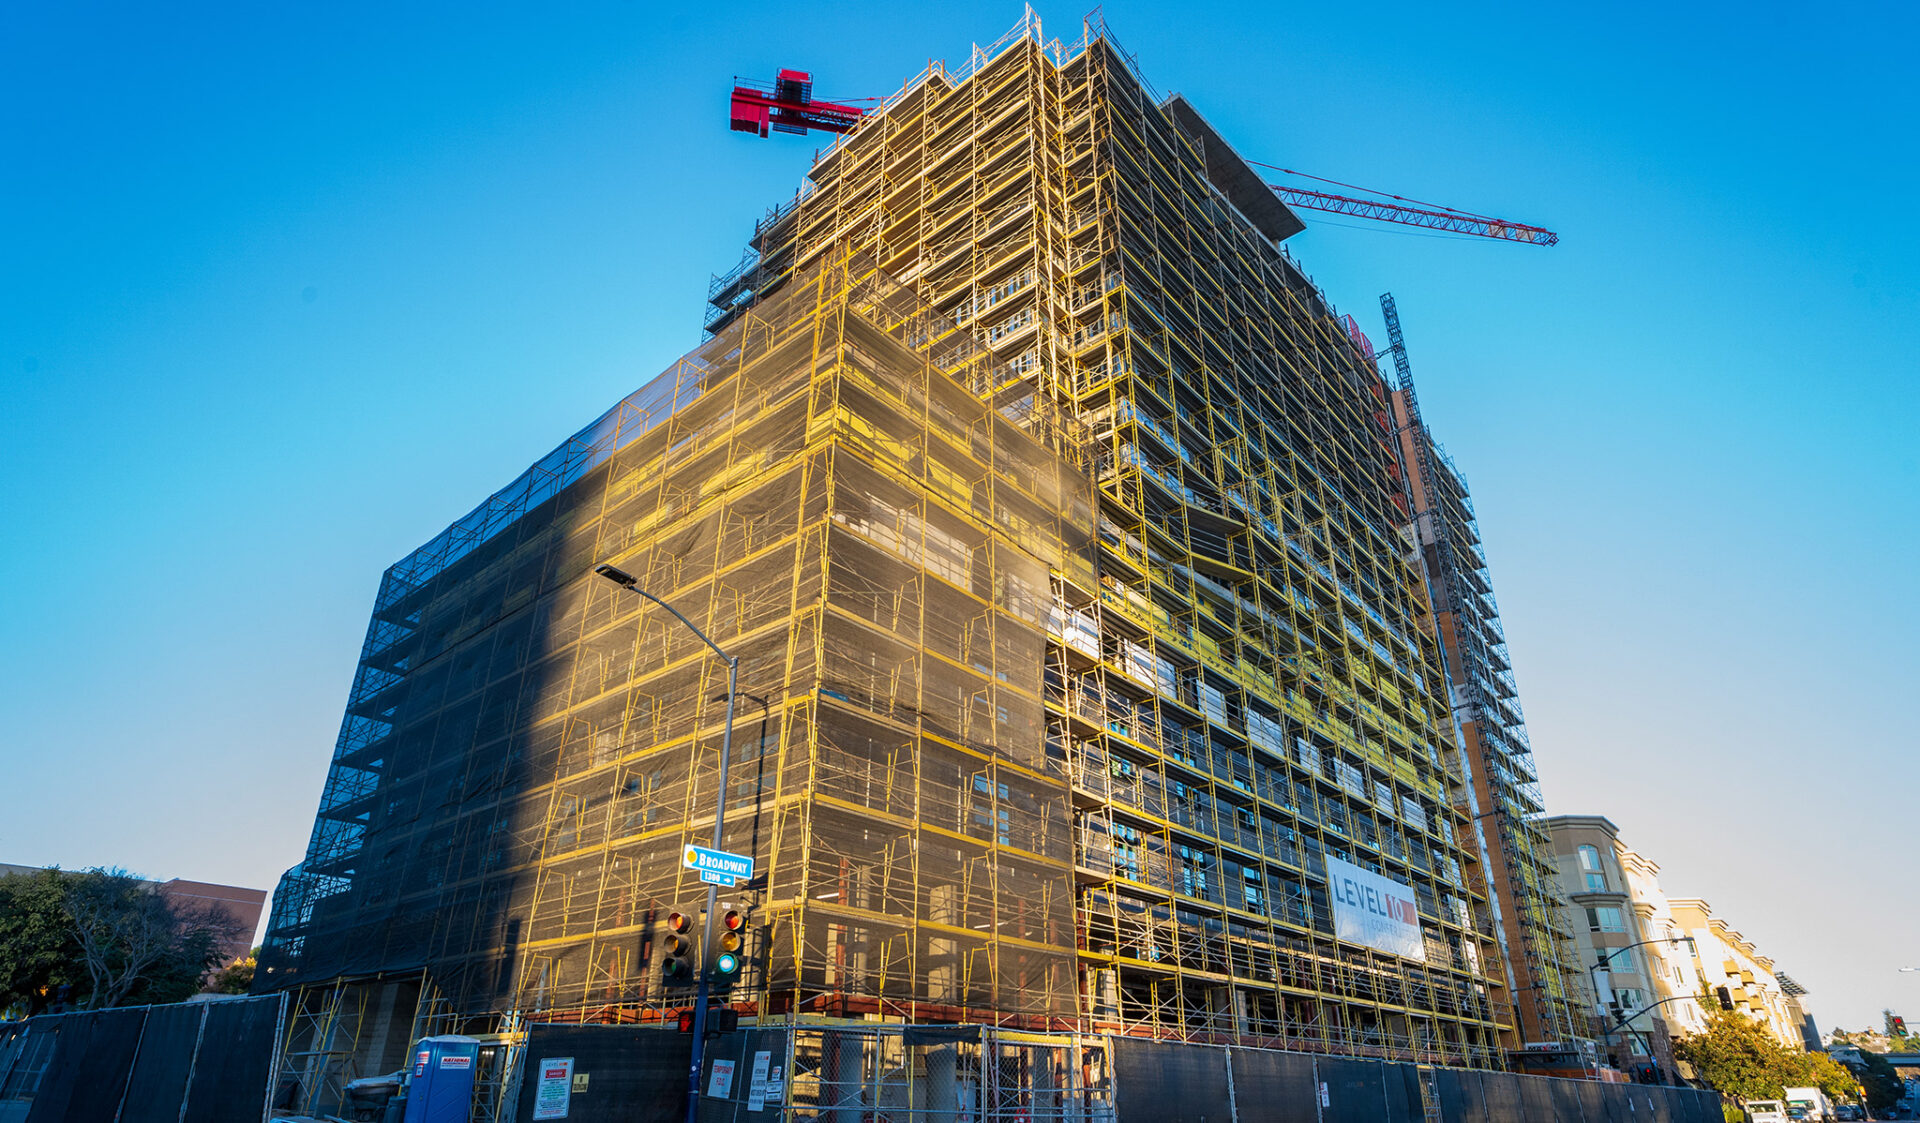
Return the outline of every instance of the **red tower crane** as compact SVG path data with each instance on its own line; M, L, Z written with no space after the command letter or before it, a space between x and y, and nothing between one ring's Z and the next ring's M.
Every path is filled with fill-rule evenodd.
M849 132L866 112L863 108L813 100L811 74L782 68L772 84L746 82L736 77L731 98L731 126L732 131L753 132L764 139L770 130L803 135L811 129L839 133Z
M1277 184L1267 184L1286 203L1298 207L1374 220L1541 246L1557 245L1560 236L1544 228L1399 196L1250 160L1257 166L1376 196L1372 198L1343 195ZM810 129L845 134L855 127L867 111L861 107L813 100L811 74L782 68L772 84L744 82L736 77L731 99L731 129L767 137L770 130L805 135Z

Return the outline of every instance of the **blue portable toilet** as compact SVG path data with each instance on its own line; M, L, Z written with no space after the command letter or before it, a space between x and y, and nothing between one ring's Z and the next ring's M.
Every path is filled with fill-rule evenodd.
M469 1123L480 1044L476 1038L459 1035L441 1035L422 1039L414 1046L404 1123Z

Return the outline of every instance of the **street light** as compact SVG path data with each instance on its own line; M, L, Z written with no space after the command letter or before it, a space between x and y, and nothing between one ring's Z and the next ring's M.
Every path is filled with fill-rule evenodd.
M1640 1010L1622 1016L1603 1032L1602 1037L1610 1036L1616 1031L1624 1028L1643 1033L1630 1025L1631 1021L1665 1004L1696 997L1692 995L1681 994L1662 999Z
M1683 943L1692 947L1697 956L1697 946L1692 936L1649 939L1609 950L1594 964L1589 966L1590 983L1597 1003L1601 1000L1598 991L1597 970L1608 965L1614 956L1638 947L1664 942L1676 946ZM1603 1040L1610 1037L1615 1029L1623 1027L1646 1038L1649 1054L1653 1054L1653 1042L1650 1034L1631 1025L1631 1020L1653 1009L1649 1008L1624 1018L1614 1027L1602 1033Z
M1612 958L1622 952L1630 951L1635 948L1664 942L1673 945L1685 944L1695 947L1697 955L1697 946L1692 936L1684 937L1668 937L1645 940L1609 950L1594 964L1589 966L1590 982L1598 1001L1598 993L1597 970L1609 964Z
M727 703L718 781L718 794L712 844L715 850L723 850L723 835L732 732L737 698L738 658L728 653L670 604L639 587L637 578L611 565L601 564L594 570L598 575L666 609L728 665ZM703 1061L708 1002L710 995L710 971L705 968L713 958L713 924L718 902L718 884L709 882L703 927L701 963L693 1022L693 1037L686 1109L686 1123L698 1123L699 1082Z

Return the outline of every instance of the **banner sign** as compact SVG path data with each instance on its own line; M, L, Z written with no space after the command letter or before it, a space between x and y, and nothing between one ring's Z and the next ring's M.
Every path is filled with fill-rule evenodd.
M1425 962L1426 955L1413 888L1330 856L1326 860L1336 936L1342 940L1362 944L1387 953Z

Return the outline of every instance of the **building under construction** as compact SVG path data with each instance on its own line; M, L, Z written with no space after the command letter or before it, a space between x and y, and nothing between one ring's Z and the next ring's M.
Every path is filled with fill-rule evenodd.
M931 65L815 160L806 190L759 223L742 266L712 285L708 341L385 575L307 857L282 880L262 961L262 985L297 988L302 1021L287 1049L316 1078L379 1070L372 1024L481 1031L533 1021L669 1019L692 999L660 971L667 916L699 908L705 889L680 858L726 800L725 849L753 856L758 875L722 899L749 919L746 973L724 998L746 1018L872 1019L1125 1034L1502 1068L1519 1041L1515 996L1566 990L1530 936L1537 896L1499 927L1499 880L1534 870L1533 829L1518 722L1496 687L1470 712L1450 699L1448 661L1504 679L1493 639L1460 661L1456 586L1485 576L1423 532L1435 475L1363 337L1338 316L1281 245L1304 225L1184 98L1158 96L1098 23L1070 44L1045 39L1033 17L957 69ZM592 572L601 563L627 571L739 658L742 700L726 792L717 792L726 667L670 616Z
M1446 660L1454 718L1476 838L1487 873L1525 1060L1542 1069L1587 1069L1596 1061L1586 1013L1593 1003L1586 974L1574 948L1568 906L1559 886L1554 851L1476 517L1464 477L1434 438L1422 418L1395 304L1390 294L1381 297L1398 384L1391 397L1414 517L1413 527Z

